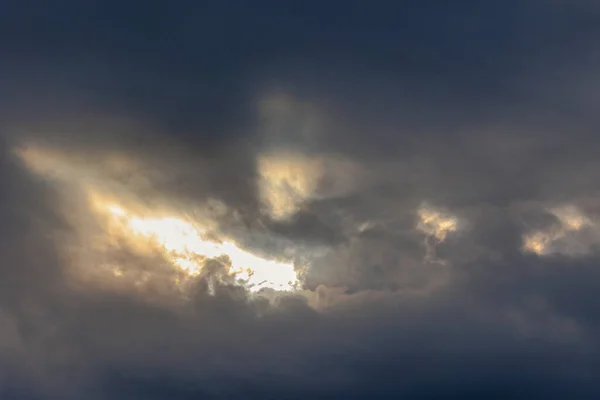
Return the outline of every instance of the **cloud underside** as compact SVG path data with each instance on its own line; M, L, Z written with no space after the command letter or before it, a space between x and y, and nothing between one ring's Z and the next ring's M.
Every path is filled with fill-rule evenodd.
M29 14L0 7L0 24L21 39L6 65L0 66L0 105L0 398L17 399L353 398L599 398L598 382L600 205L596 99L597 9L587 2L555 2L546 6L530 1L470 10L439 4L439 13L414 7L389 21L366 6L346 23L351 27L379 22L359 38L343 27L347 17L322 9L324 22L339 17L342 25L305 28L302 8L292 17L281 9L256 26L247 21L248 9L212 10L214 19L197 10L122 10L134 24L111 18L111 10L71 4L82 22L70 24L68 15ZM42 39L5 15L43 27L47 18L63 21ZM259 48L247 49L223 25L261 36ZM214 37L231 46L231 56L191 55L190 49L214 49ZM150 45L130 31L160 19ZM103 13L115 21L107 32L101 25ZM282 38L274 38L263 26L280 29ZM39 41L49 56L33 51ZM483 47L473 37L489 38Z

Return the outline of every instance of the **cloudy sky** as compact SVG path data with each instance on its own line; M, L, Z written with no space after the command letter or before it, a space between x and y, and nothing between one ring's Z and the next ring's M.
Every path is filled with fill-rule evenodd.
M600 394L600 207L600 6L587 0L424 1L220 1L3 0L0 5L0 398L9 400L308 399L390 398L419 399L596 399Z

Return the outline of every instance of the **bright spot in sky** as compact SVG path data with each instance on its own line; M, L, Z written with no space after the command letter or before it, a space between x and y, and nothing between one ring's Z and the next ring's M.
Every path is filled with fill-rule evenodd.
M585 227L591 225L591 221L576 208L572 206L564 206L566 207L555 208L550 211L559 219L564 229L568 231L576 231L580 230Z
M523 251L533 253L539 256L547 255L557 251L555 244L564 239L571 233L576 232L593 225L592 221L584 215L575 206L566 206L550 209L549 212L555 216L559 220L559 225L545 230L536 231L523 236Z
M297 154L286 153L281 155L261 155L258 160L258 169L260 177L259 189L261 199L272 218L281 220L289 217L295 213L303 203L313 195L319 181L325 172L322 160L311 158Z
M441 259L436 256L436 245L445 241L449 233L456 232L458 228L458 219L451 215L427 206L422 206L417 211L418 220L417 229L426 235L424 244L426 249L425 261L431 263L446 265L446 261Z
M545 253L547 247L552 241L556 239L556 235L552 235L548 233L542 232L535 232L535 233L528 235L524 237L524 242L523 247L524 251L541 255Z
M454 216L447 215L441 212L427 207L423 207L418 210L418 214L419 220L418 229L427 235L432 236L440 242L444 241L449 233L457 231L457 220Z
M252 291L268 288L280 291L293 290L298 283L298 279L293 263L283 262L262 258L240 248L232 241L217 242L205 239L205 231L190 221L172 216L144 217L111 201L90 186L83 184L94 209L109 216L110 226L108 233L110 237L124 237L141 250L149 245L152 250L159 249L172 263L191 275L200 273L207 260L226 256L230 259L229 273ZM261 171L269 185L265 190L271 197L280 213L292 212L300 201L311 193L313 187L307 175L318 175L319 168L303 159L278 159L272 158L261 164ZM80 183L93 181L92 177L98 176L97 165L85 163L85 155L67 156L58 151L31 146L15 150L17 155L34 171L50 176ZM107 158L102 165L108 169L129 167L134 164L125 158L115 155ZM112 271L115 276L122 276L125 272L120 269Z
M145 218L133 215L117 205L112 204L104 207L114 219L123 225L130 238L141 237L152 240L161 248L173 263L191 275L199 274L206 260L226 256L231 260L231 268L229 273L244 282L251 291L257 291L264 288L285 291L294 289L298 281L295 269L293 264L262 258L240 248L235 243L228 241L218 242L202 239L202 230L190 222L175 217Z

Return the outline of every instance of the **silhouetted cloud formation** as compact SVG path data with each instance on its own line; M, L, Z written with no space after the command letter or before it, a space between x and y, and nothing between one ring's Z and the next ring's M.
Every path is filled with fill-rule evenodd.
M592 1L534 0L490 2L405 1L387 5L355 1L290 4L275 1L161 2L150 3L22 0L0 3L0 290L0 397L8 399L118 399L493 398L596 399L600 394L599 356L600 312L596 296L600 286L600 172L597 103L600 31L600 9Z

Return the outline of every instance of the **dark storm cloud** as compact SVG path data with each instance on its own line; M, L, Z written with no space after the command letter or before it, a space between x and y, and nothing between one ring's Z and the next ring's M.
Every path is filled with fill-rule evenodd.
M377 6L357 1L290 5L279 2L155 2L151 4L81 1L4 1L0 6L0 111L3 142L0 148L0 394L4 398L60 399L313 398L443 398L598 398L598 244L598 201L597 78L600 14L592 2L538 1L473 2L409 1ZM142 257L123 247L105 256L129 268L122 279L93 282L72 279L70 262L61 251L62 238L77 233L73 214L78 193L28 170L12 150L25 144L56 150L87 183L103 182L122 197L130 196L150 207L165 204L188 213L214 206L218 229L263 254L294 250L293 256L311 261L302 278L306 290L293 294L252 295L226 277L227 259L212 260L190 286L187 300L176 296L176 277L158 256ZM262 212L258 155L281 150L306 154L299 169L318 182L288 221L275 220ZM552 235L551 253L539 255L523 252L524 236L537 232ZM554 209L572 205L592 222L580 229L569 228ZM443 234L418 219L423 209L457 225ZM115 152L136 162L116 171L104 159ZM311 176L313 160L325 160L323 171Z

